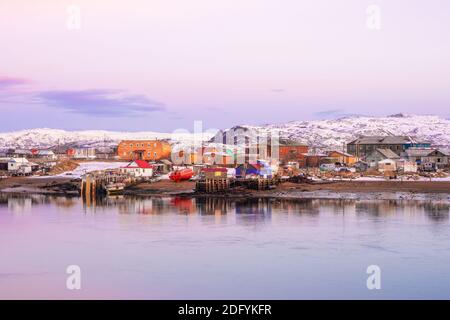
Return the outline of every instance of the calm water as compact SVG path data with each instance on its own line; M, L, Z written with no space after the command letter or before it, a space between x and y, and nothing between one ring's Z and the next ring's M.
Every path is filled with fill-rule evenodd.
M423 202L306 200L302 201L270 201L266 200L234 201L219 199L181 199L173 198L151 199L113 198L87 208L79 198L35 196L24 197L0 195L0 298L71 298L226 299L383 298L450 298L450 244L449 203ZM66 266L74 264L81 267L82 290L66 290ZM373 264L381 267L381 290L368 290L366 286L366 267Z

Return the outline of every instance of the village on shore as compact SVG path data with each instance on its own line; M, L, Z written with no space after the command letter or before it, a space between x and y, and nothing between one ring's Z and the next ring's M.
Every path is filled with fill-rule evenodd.
M202 142L200 146L179 146L165 139L145 140L123 140L113 147L94 148L88 147L71 147L57 146L45 149L14 149L0 150L0 181L6 182L3 188L0 182L0 192L13 189L6 181L14 181L14 187L20 187L21 179L42 178L69 178L73 186L64 191L78 192L84 197L95 197L101 194L120 194L139 189L140 184L157 191L159 185L165 190L179 190L179 183L188 182L184 191L191 189L195 193L217 194L231 192L238 190L270 190L283 183L300 184L315 184L350 181L376 182L381 181L421 181L449 181L450 163L450 149L434 146L425 141L420 141L408 136L364 136L348 142L341 150L325 150L317 151L315 147L290 140L277 140L276 145L271 137L255 135L247 130L243 132L219 133L208 143ZM83 171L77 175L73 171L82 167Z

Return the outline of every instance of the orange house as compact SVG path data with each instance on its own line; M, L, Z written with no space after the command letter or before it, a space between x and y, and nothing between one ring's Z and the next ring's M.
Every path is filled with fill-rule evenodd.
M163 159L170 159L171 155L171 147L169 143L165 141L159 140L124 140L119 143L117 150L118 155L119 159L128 161L135 160L157 161Z
M291 161L304 162L305 160L305 156L308 152L308 146L306 145L301 145L298 144L294 145L280 145L279 148L279 158L281 162L286 163Z

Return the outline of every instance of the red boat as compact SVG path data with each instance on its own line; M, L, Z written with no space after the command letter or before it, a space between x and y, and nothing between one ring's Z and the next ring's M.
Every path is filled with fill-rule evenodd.
M189 180L193 175L193 171L190 169L186 168L186 169L177 170L173 172L169 175L169 178L174 181L177 182L185 180Z

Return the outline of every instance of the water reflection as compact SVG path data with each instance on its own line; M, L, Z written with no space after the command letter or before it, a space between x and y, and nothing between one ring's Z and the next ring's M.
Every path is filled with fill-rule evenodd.
M245 199L168 197L139 197L119 196L96 199L95 205L88 206L79 198L36 195L0 195L0 298L83 298L236 299L367 298L450 298L450 280L447 274L450 257L449 201L412 201L322 200ZM89 275L89 290L84 290L77 296L65 287L66 265L74 263L80 265ZM383 283L384 289L376 295L365 287L366 268L370 264L380 265L390 279Z
M322 212L331 213L337 215L348 215L382 217L393 217L399 214L410 215L423 215L435 222L449 221L450 203L445 201L385 200L300 199L296 200L288 199L253 198L247 199L239 199L204 197L197 198L181 197L153 197L149 198L128 196L116 196L97 199L96 206L87 207L78 197L70 197L39 195L24 195L0 194L0 209L6 207L8 212L19 214L30 212L34 206L50 205L60 208L82 208L85 213L92 213L114 209L120 214L161 215L168 213L174 213L182 215L218 216L230 214L235 214L243 222L253 221L254 222L270 220L274 213L281 213L289 215L317 216Z

